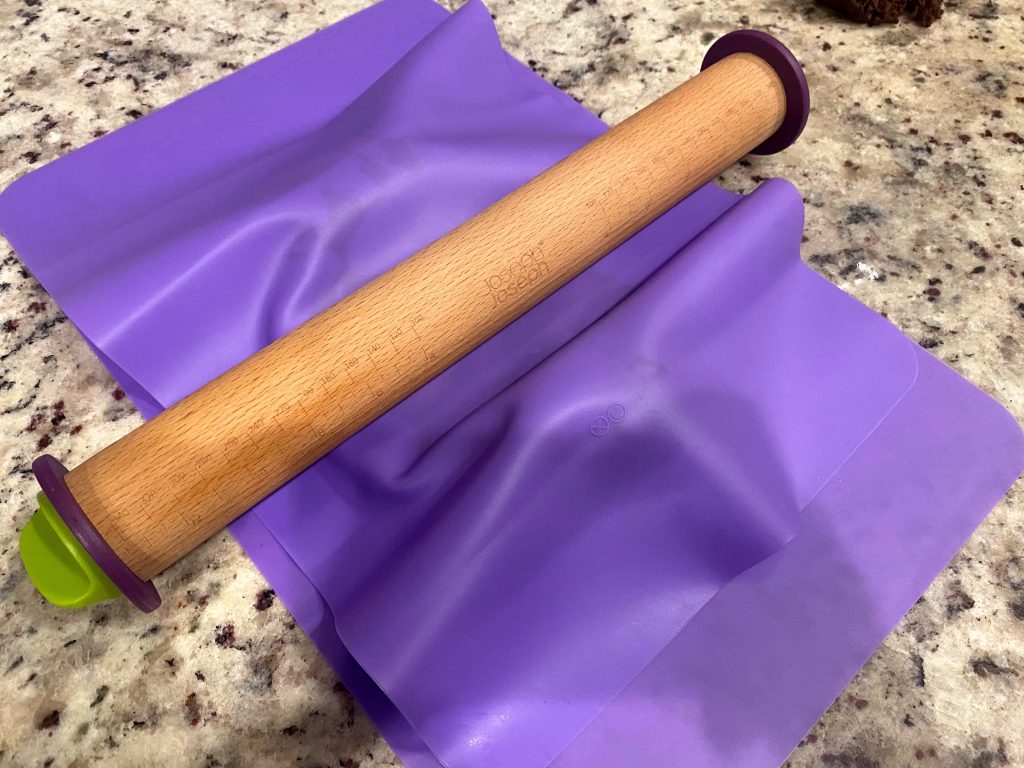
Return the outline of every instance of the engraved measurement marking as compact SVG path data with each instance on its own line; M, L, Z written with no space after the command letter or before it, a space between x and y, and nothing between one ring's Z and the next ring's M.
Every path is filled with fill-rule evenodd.
M643 216L656 204L652 191L656 183L655 170L662 170L672 165L672 151L666 150L653 156L643 165L636 169L634 175L623 178L619 186L606 188L599 195L584 203L589 208L598 207L607 216L618 216L622 210L627 210L634 215Z
M222 504L236 503L218 478L231 474L248 477L257 488L271 475L270 461L275 452L262 450L268 443L325 444L333 435L324 422L324 393L331 397L344 377L350 386L362 389L373 399L381 399L387 392L385 376L403 375L403 365L407 373L414 355L421 354L429 361L441 357L437 350L431 349L420 332L424 317L416 314L408 323L394 326L378 341L342 361L340 367L325 371L304 386L297 396L278 402L269 416L261 416L242 428L240 437L252 447L248 448L229 438L212 451L205 451L193 457L189 470L178 470L169 478L171 495L179 504L174 508L180 521L187 526L200 525L205 517L205 510L194 508L195 489L206 488ZM332 423L350 407L334 398L330 405ZM159 492L154 487L139 499L144 506L155 501ZM299 431L286 431L284 424L301 423L305 428ZM302 415L298 418L288 418L288 414L296 411Z

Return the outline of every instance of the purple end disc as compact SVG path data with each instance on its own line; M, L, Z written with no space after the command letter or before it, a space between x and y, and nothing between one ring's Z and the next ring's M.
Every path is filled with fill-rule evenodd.
M734 53L750 53L762 59L772 67L782 82L786 100L786 114L778 130L760 145L751 151L752 154L770 154L778 152L790 146L801 133L808 119L810 104L809 88L802 68L792 53L780 41L765 33L754 30L738 30L729 33L718 39L707 52L701 66L701 71Z
M43 492L76 538L96 563L125 596L144 612L154 611L160 604L161 599L152 581L143 582L118 556L88 519L66 485L64 478L68 471L58 460L49 455L41 455L32 462L32 470Z

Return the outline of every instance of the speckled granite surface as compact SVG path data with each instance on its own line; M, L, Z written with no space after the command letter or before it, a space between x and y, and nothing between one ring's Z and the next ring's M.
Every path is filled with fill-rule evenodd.
M800 186L808 202L804 259L994 395L1024 422L1024 18L1013 3L975 0L949 3L946 17L933 27L858 28L802 0L755 4L734 0L676 2L490 0L499 30L509 50L610 122L617 122L694 71L711 39L738 26L755 26L780 35L804 61L816 104L801 143L780 156L744 162L724 179L734 189L750 189L761 177L784 175ZM34 507L29 461L43 447L72 466L139 423L139 418L75 332L5 244L0 244L0 422L3 482L0 507L0 765L326 765L369 768L398 762L228 535L219 536L161 578L164 608L145 617L121 601L74 613L52 609L35 594L17 561L16 533ZM1001 766L1024 762L1024 490L1017 485L793 754L790 766ZM106 0L0 0L0 184L364 6L364 0L232 0L214 5L165 0L138 6Z

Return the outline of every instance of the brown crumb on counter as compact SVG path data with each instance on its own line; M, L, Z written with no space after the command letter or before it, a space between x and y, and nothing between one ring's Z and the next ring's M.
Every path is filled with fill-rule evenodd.
M926 28L943 15L942 0L818 0L821 4L831 8L855 21L871 25L882 24L896 24L902 16L907 15Z

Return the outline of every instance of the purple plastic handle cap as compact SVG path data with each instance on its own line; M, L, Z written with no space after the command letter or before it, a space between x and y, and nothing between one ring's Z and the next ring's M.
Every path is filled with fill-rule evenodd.
M118 556L86 516L65 483L64 477L68 471L61 462L49 455L42 455L33 461L32 470L43 492L78 541L124 596L144 612L154 611L160 604L161 599L152 581L142 581Z
M701 66L702 71L728 56L738 53L749 53L760 57L775 70L783 85L786 101L786 114L778 130L769 138L753 150L750 154L772 154L788 148L801 134L809 117L810 103L809 88L802 68L790 50L774 37L756 30L736 30L718 39L707 52Z

